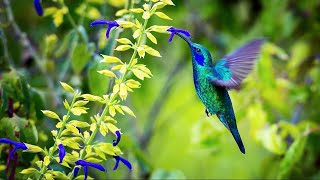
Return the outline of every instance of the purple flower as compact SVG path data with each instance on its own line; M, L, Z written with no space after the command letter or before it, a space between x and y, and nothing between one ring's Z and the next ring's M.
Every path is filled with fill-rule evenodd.
M175 28L173 27L171 27L166 31L171 32L170 38L169 38L168 42L171 42L175 34L179 35L179 36L183 35L186 36L186 37L191 39L191 35L190 34L187 30Z
M93 21L90 25L91 27L97 25L108 25L108 28L106 32L106 37L109 38L109 36L110 32L113 27L119 27L120 25L115 21L100 20L97 20Z
M59 156L60 160L59 163L63 163L62 162L66 154L66 151L63 145L64 144L59 144L58 146L59 152Z
M121 136L120 132L118 129L116 132L115 130L115 134L117 138L116 140L113 140L113 146L118 146L116 145L120 142Z
M128 167L128 169L132 170L132 166L130 162L127 160L119 156L112 156L115 158L116 162L115 166L114 166L113 170L116 170L118 167L120 161Z
M11 160L12 158L13 160L13 156L16 150L23 149L21 150L26 150L28 149L26 145L25 144L20 142L16 142L6 138L0 138L0 143L2 143L14 145L14 147L12 151L11 151L9 156Z
M74 177L76 177L80 169L79 167L75 167L74 172Z
M79 165L83 167L84 172L84 176L85 176L84 180L86 180L88 175L88 166L95 168L101 171L106 171L104 167L102 165L95 163L88 162L84 160L79 160L74 163L77 165ZM79 170L76 171L75 169L74 175L76 172L77 174Z
M43 15L43 10L41 6L41 0L34 0L34 7L38 15L41 16Z

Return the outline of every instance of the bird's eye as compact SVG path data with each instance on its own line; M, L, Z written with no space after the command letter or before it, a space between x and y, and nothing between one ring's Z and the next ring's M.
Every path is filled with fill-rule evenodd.
M196 52L199 53L202 51L198 48L196 48Z

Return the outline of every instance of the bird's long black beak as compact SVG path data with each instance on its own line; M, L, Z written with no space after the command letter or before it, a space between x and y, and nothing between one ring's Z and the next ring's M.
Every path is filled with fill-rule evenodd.
M178 32L174 33L177 35L187 42L190 47L191 47L192 43L193 43L190 37L185 36L183 33Z

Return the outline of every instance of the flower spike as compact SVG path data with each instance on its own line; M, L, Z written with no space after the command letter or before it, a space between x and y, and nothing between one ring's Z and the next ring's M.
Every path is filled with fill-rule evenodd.
M130 162L127 160L119 156L112 156L115 158L116 162L115 166L114 166L113 170L116 170L118 167L120 161L127 166L129 170L132 170L132 166Z
M41 16L43 15L43 10L41 4L41 0L34 0L34 7L38 15Z
M168 42L171 42L175 34L182 34L187 37L191 39L191 35L190 34L187 30L175 28L173 27L171 27L166 31L171 32L170 38L169 38Z
M11 151L9 156L11 160L12 158L13 160L13 156L15 152L16 151L20 149L25 150L27 150L28 149L26 145L25 144L20 142L16 142L6 138L0 138L0 143L2 143L14 145L14 147L12 151Z
M110 38L109 37L110 32L113 27L119 27L120 25L115 21L100 20L97 20L93 21L90 25L91 27L97 25L108 25L108 28L106 32L106 38Z
M66 154L66 151L64 146L62 145L64 144L59 144L58 146L59 152L59 156L60 160L59 163L63 163L62 162Z
M117 138L116 140L113 140L113 146L117 146L118 142L119 143L121 138L121 134L119 130L118 130L114 132L116 133L115 134Z
M79 165L83 167L84 173L84 180L86 180L88 175L88 166L95 168L101 171L106 171L104 167L101 165L97 163L94 163L83 160L79 160L74 163L77 165ZM76 175L77 174L79 170L76 170L75 168L74 175Z

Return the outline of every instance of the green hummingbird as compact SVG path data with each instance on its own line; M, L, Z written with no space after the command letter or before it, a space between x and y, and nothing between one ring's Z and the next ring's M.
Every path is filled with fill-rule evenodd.
M175 34L179 36L187 42L190 48L192 56L193 76L194 83L197 94L205 106L207 116L215 114L223 124L231 133L237 143L240 150L245 155L245 148L242 141L237 127L236 120L231 100L228 93L228 90L237 88L246 77L252 69L255 62L260 52L260 49L265 39L257 39L253 40L225 56L214 64L213 64L211 55L207 48L201 45L192 42L190 35L187 31L175 28L171 28L167 30L172 33L169 42L170 42Z

